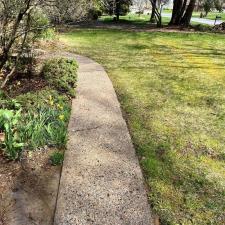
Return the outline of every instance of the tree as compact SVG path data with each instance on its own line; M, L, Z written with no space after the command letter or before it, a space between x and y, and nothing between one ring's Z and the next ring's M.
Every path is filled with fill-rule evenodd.
M101 4L104 11L110 15L114 15L116 16L116 20L119 21L119 19L120 15L124 15L125 14L129 11L129 7L132 3L132 0L101 0L100 3Z
M161 17L163 6L168 3L169 0L150 0L150 2L152 6L152 12L151 19L149 20L154 21L156 20L157 24L158 27L159 25L159 28L162 24L162 15Z
M192 14L194 10L196 2L196 0L189 0L189 3L188 0L174 0L174 4L173 9L172 16L171 20L169 24L172 25L176 25L189 26L191 20Z
M152 6L152 10L151 15L150 22L155 22L155 20L156 14L155 16L156 12L156 8L157 0L153 0L151 1L150 1Z
M149 0L133 0L132 3L137 9L138 11L139 16L143 13L148 1Z
M220 12L224 11L223 10L223 5L225 4L225 0L214 0L215 9Z
M223 6L225 2L225 0L198 0L197 3L197 9L200 10L198 9L203 9L205 13L204 15L202 14L201 13L202 17L204 16L207 16L210 11L214 9L215 9L219 12L222 12L223 10Z
M52 22L58 24L72 22L77 22L81 21L86 20L88 19L89 11L93 9L95 6L95 1L93 0L52 0L52 4L46 7L46 12L49 16Z
M205 12L205 16L207 16L210 11L214 6L214 0L204 0L203 4L203 8Z
M10 72L6 75L4 80L1 86L2 89L12 75L13 75L17 68L18 63L21 57L25 51L29 51L32 47L32 43L39 34L41 30L46 29L49 25L46 17L44 17L40 7L48 1L40 0L1 0L0 3L0 59L0 72L3 68L10 59L13 54L16 55L16 59L10 61L13 65Z

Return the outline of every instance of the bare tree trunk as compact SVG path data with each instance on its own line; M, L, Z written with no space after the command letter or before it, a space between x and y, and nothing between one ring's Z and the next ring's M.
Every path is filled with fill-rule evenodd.
M196 0L190 0L189 4L187 7L187 0L174 0L174 4L172 16L171 20L169 24L170 25L176 25L189 26L191 19L193 11L195 7Z
M116 11L115 9L116 13L116 20L119 21L120 14L121 4L120 0L116 0Z
M190 0L190 2L184 15L181 21L181 25L185 26L189 26L191 19L195 6L196 0Z
M186 9L187 4L187 0L183 0L183 5L181 6L179 14L176 19L175 22L176 25L179 25L184 14Z
M151 15L150 22L155 22L155 20L156 14L155 16L156 12L156 1L158 0L153 0L153 4L151 1L152 5L152 11Z
M176 22L179 15L182 7L183 5L183 0L174 0L173 4L173 8L171 20L169 24L170 25L177 25Z

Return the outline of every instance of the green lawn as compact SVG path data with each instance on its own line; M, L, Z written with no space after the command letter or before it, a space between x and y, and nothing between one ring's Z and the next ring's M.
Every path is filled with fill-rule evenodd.
M147 26L151 25L150 20L150 15L146 15L142 14L140 16L137 14L128 14L124 16L120 16L120 21L117 23L115 24L128 24L137 26L141 27L142 26ZM110 24L115 23L113 20L113 16L103 16L101 17L100 17L99 21L103 22L101 23ZM166 17L162 17L162 25L168 25L170 21L170 18ZM191 22L191 25L197 25L201 23L195 22ZM201 25L205 27L209 27L209 25L201 24ZM197 14L193 17L199 17ZM165 12L167 12L166 10Z
M82 29L59 36L62 41L69 45L71 51L91 57L104 66L108 73L113 83L126 116L130 130L149 188L149 197L153 207L162 220L163 224L182 224L187 225L191 224L200 225L213 224L220 225L224 224L225 218L225 128L225 39L224 35L150 32L128 32L116 30L105 30Z
M203 18L214 20L215 20L216 16L220 16L221 18L221 20L225 20L225 13L213 12L209 12L207 16ZM198 17L199 18L200 17L200 13L202 12L194 12L193 15L193 17Z
M225 13L223 12L209 12L207 16L203 18L215 20L216 16L221 16L221 19L224 20L225 20ZM195 17L199 18L201 13L202 12L198 12L194 11L192 16ZM168 9L164 9L164 11L162 12L167 13L172 13L172 10ZM204 15L204 12L203 13Z
M150 15L146 15L142 14L141 15L135 14L128 14L124 16L120 16L120 20L119 23L123 23L137 25L142 26L140 25L145 25L150 24ZM108 23L112 23L113 21L113 16L102 16L100 19L101 22ZM169 23L170 19L165 17L163 18L162 19L162 23L163 25L167 25Z

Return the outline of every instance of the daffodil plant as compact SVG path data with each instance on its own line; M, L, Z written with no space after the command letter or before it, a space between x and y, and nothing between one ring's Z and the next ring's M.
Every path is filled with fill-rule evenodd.
M21 117L21 112L20 110L16 111L4 109L0 109L0 130L3 135L1 136L5 137L0 140L0 145L1 147L4 151L7 156L8 157L13 160L18 159L24 146L24 143L21 143L20 140L19 135L16 128L18 124Z

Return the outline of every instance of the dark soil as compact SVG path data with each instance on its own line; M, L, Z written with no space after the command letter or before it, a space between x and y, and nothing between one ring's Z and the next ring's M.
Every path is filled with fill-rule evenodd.
M53 219L58 188L61 167L52 167L49 161L49 155L56 150L44 148L33 152L25 152L20 162L7 161L1 154L0 159L0 180L1 178L0 186L0 225L12 225L16 224L25 225L30 225L34 224L43 225L49 225L53 223Z
M40 76L35 76L37 77L25 78L27 77L22 77L18 78L15 80L10 81L5 90L8 96L13 98L13 97L33 91L37 91L42 89L47 86L47 82Z
M49 148L45 147L46 148L39 149L35 151L25 151L20 161L10 161L5 158L0 149L0 225L52 225L54 214L58 190L61 169L61 165L56 167L52 166L49 160L50 156L56 149ZM41 77L40 72L32 75L26 74L16 74L15 79L10 80L4 90L4 91L8 96L13 98L19 95L40 90L47 86L47 82Z

